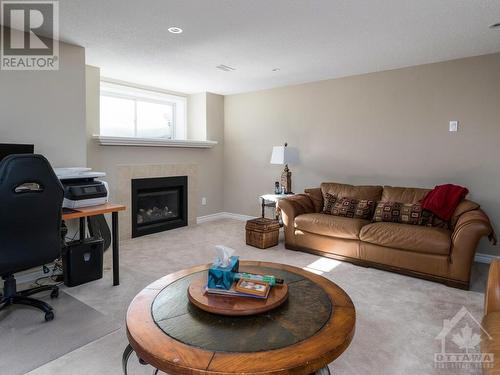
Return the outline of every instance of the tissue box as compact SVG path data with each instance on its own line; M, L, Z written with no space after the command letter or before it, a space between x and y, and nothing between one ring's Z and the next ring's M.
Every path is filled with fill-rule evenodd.
M208 280L207 287L214 289L224 289L229 290L233 284L234 278L234 274L238 272L239 266L239 256L230 256L230 264L226 267L222 267L217 265L213 265L209 268L208 275Z

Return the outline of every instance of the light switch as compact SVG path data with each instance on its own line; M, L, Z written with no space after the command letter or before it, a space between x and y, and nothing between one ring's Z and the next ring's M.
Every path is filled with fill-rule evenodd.
M450 121L449 124L449 131L452 132L457 132L458 130L458 126L459 122L454 120L455 121Z
M207 203L206 197L202 197L202 202L201 202L204 207Z

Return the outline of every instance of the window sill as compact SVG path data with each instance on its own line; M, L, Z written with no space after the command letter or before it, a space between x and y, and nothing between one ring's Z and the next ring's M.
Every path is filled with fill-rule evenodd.
M211 148L219 143L217 141L203 140L172 140L160 138L146 138L124 137L93 135L93 137L101 146L128 146L163 147L190 148Z

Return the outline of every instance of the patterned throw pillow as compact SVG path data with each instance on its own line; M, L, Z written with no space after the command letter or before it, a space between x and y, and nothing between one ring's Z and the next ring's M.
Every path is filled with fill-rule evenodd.
M416 225L431 225L432 223L431 217L422 208L421 203L410 204L395 202L386 202L380 201L377 205L373 219L374 222L392 222Z
M369 219L372 217L375 204L375 202L371 200L360 200L353 198L345 197L340 199L336 199L334 203L328 206L324 205L328 210L325 209L325 213L327 213L336 216L346 217L360 219Z
M374 211L376 203L375 201L371 200L359 200L357 205L356 208L354 217L356 218L368 220L372 218Z
M337 198L336 196L329 193L326 193L324 199L323 213L327 214L331 214L331 209L332 211L333 206L337 200Z

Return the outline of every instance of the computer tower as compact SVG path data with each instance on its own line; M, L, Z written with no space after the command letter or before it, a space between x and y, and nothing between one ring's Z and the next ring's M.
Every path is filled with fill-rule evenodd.
M100 238L89 238L82 241L79 240L66 243L63 248L62 255L64 279L64 284L70 287L76 286L84 283L102 278L103 274L103 251L104 241Z

